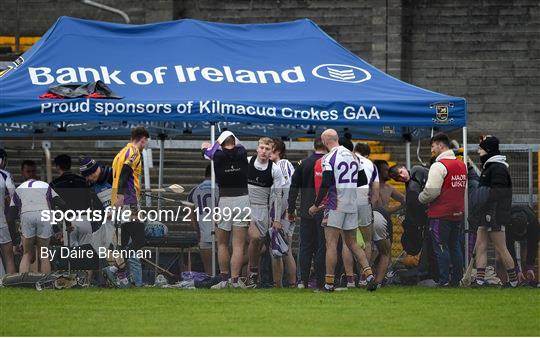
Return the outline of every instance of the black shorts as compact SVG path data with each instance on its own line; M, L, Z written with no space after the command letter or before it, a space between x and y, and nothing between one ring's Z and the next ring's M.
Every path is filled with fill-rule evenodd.
M129 248L134 250L138 250L144 246L146 242L144 227L145 229L144 223L136 221L131 221L133 222L128 222L121 224L121 243L122 247L126 247L130 242Z

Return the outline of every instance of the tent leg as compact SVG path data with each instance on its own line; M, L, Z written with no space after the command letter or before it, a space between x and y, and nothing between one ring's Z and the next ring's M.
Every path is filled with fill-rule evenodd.
M528 152L528 183L529 205L532 209L533 208L534 196L533 197L534 192L533 187L533 154L532 149L533 148L529 147Z
M467 182L465 191L464 202L464 218L465 240L465 251L464 249L465 266L468 266L470 257L469 256L469 228L468 217L469 213L468 204L468 182ZM466 125L463 129L463 160L467 169L468 169L468 156L467 151L468 147L467 136L467 129Z
M215 202L216 201L215 194L216 183L215 181L214 162L212 158L211 163L211 219L213 220L214 207L216 207ZM215 227L212 231L212 277L216 276L216 254L215 231ZM215 142L215 123L211 123L211 144L213 145Z
M46 170L46 178L47 182L51 182L52 180L52 166L51 161L52 163L50 148L51 150L51 142L49 141L42 141L42 148L44 152L44 158Z
M410 170L411 168L411 142L407 141L405 144L406 160L406 166L407 170Z
M164 144L165 134L159 134L160 147L159 164L158 186L161 189L163 185L164 159ZM161 210L161 199L162 195L160 191L158 194L158 210Z

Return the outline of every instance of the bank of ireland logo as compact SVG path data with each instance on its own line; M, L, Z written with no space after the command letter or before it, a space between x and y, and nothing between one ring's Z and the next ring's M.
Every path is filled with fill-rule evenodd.
M312 74L316 77L327 80L340 82L353 83L360 83L371 79L371 74L367 70L354 66L342 64L323 64L319 65L312 70Z

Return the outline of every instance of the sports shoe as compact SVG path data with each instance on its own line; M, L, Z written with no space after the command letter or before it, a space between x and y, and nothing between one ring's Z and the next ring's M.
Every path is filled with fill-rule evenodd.
M325 293L330 292L334 292L335 290L334 286L328 287L326 286L328 285L324 285L323 287L319 289L315 289L314 293L315 292L318 292L316 293L323 292Z
M318 284L317 279L310 279L308 283L308 288L313 289L318 289Z
M518 286L517 282L514 284L511 283L511 282L507 282L503 284L502 287L503 288L517 288Z
M232 282L230 284L232 288L239 289L241 289L252 288L247 285L246 284L247 279L244 277L239 277L237 282L236 283Z
M368 283L366 279L361 279L363 280L359 280L358 283L357 287L362 288L366 288Z
M300 289L305 289L306 287L304 283L303 282L299 282L301 283L298 283L297 288Z
M250 273L247 279L246 286L249 288L257 288L258 284L258 274L254 273Z
M347 282L347 283L346 287L349 288L355 288L356 286L355 282Z
M377 289L377 283L373 275L371 275L366 278L367 285L366 286L367 291L371 291L370 292L378 290Z
M476 279L471 283L470 287L473 288L482 288L487 286L487 283L484 281L480 281Z
M225 289L230 287L230 283L229 280L223 280L218 283L212 286L211 285L211 289Z

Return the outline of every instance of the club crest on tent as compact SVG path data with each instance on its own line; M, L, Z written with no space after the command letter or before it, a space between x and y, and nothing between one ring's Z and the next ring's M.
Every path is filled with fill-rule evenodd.
M436 104L434 107L436 111L435 119L432 121L436 124L445 124L452 123L454 119L449 118L449 109L450 105L448 104Z

